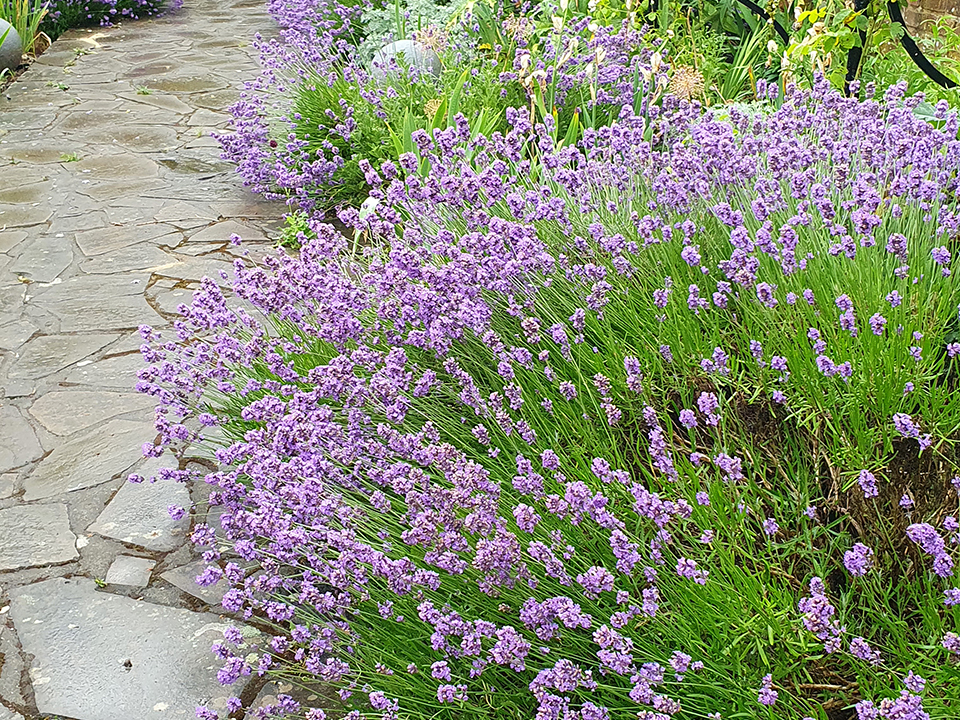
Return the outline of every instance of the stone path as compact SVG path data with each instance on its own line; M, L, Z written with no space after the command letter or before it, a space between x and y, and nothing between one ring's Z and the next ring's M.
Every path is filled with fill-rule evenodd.
M76 720L137 720L192 717L197 703L223 708L227 697L244 687L220 688L210 646L219 639L226 620L219 589L196 587L197 559L186 541L191 522L204 518L203 488L165 483L134 485L123 482L129 472L151 473L162 461L143 462L139 447L154 438L151 401L132 392L140 366L138 325L167 326L203 276L216 277L236 259L228 236L240 232L249 248L266 250L284 207L259 201L241 187L210 133L227 126L226 108L237 99L242 82L258 73L252 37L273 30L262 0L187 0L185 9L167 18L67 33L0 97L0 720L58 717ZM193 517L172 521L167 505L187 505L198 502Z

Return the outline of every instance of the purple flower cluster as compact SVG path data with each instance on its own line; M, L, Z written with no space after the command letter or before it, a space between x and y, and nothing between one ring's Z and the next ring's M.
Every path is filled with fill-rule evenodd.
M156 453L204 444L218 465L205 476L223 533L195 524L191 538L213 569L203 581L226 581L225 610L287 628L258 653L221 650L225 681L285 663L340 690L345 703L392 717L418 701L454 714L486 708L485 687L504 687L526 718L596 720L615 716L629 701L642 718L666 720L689 702L700 715L745 703L799 707L790 679L755 665L753 680L704 700L697 660L716 673L724 661L703 654L737 619L700 628L696 614L739 609L742 574L769 562L770 601L836 654L845 646L859 666L892 656L870 628L847 631L839 619L859 616L831 603L824 580L813 576L806 596L797 598L795 572L866 576L887 548L851 544L834 498L809 495L790 468L775 468L759 448L734 445L745 397L769 397L770 384L802 415L837 397L832 424L846 430L850 413L889 444L894 430L920 440L919 427L935 427L896 377L881 418L863 406L881 380L865 358L878 346L909 373L935 369L933 351L908 364L915 292L955 292L939 272L915 286L889 272L893 265L932 263L929 252L879 238L899 228L890 201L915 218L943 200L935 228L952 241L959 221L945 203L958 192L955 115L934 129L892 100L859 104L819 85L809 92L790 91L779 109L752 118L731 106L727 120L667 97L652 119L628 105L612 126L585 132L582 144L560 144L526 112L509 112L509 130L475 137L464 117L445 130L417 135L417 149L368 172L375 207L362 220L370 246L354 253L336 229L316 221L300 253L237 263L233 296L207 279L169 332L143 329L147 361L137 388L158 398ZM841 280L857 262L883 269L886 286L824 289L814 270L823 263ZM917 524L906 531L945 577L952 564L946 542L932 525ZM876 314L893 286L906 302L883 309L905 333L857 333L857 318ZM664 642L675 627L716 636L682 647ZM787 512L817 503L824 509L819 523L793 523ZM808 543L813 554L775 574L772 565ZM864 469L857 478L866 498L879 498L876 477ZM883 467L869 446L854 466ZM944 330L921 325L927 343L940 343ZM827 235L842 245L836 255L818 251ZM851 457L849 441L827 458ZM687 304L666 291L688 287ZM910 138L889 151L893 136Z

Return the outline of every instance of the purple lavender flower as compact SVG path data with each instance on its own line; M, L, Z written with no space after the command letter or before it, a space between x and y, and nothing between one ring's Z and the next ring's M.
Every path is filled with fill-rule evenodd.
M697 427L697 422L696 417L693 411L689 409L682 409L679 414L679 420L682 425L687 428L690 429Z
M864 576L872 568L874 555L873 550L861 543L856 543L851 550L844 552L844 565L850 574L856 576Z
M880 653L872 649L865 639L861 637L855 637L850 644L850 651L855 657L868 662L872 665L879 665L882 659Z
M772 674L767 674L762 678L761 685L758 696L758 702L764 706L771 707L776 704L778 697L778 692L772 689Z
M876 477L870 472L866 470L861 470L857 479L865 499L878 497L878 491Z

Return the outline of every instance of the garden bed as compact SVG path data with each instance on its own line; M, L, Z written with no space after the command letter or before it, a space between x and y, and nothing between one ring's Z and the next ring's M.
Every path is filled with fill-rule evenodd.
M270 8L287 28L284 43L264 45L265 73L235 108L237 132L222 143L254 189L297 205L284 240L300 249L236 271L233 302L208 280L172 333L143 328L147 363L138 389L157 397L160 443L147 453L206 454L219 468L204 477L223 512L220 528L195 524L192 539L209 563L200 584L229 583L223 607L270 630L271 640L251 648L232 630L216 648L224 684L254 672L333 687L341 706L320 710L282 696L274 712L299 717L586 720L694 718L949 719L960 704L960 593L954 570L960 536L959 400L960 294L955 278L960 235L960 117L948 99L907 94L907 83L839 82L819 73L732 63L715 82L651 26L562 3L527 15L484 5L418 27L414 40L437 54L440 72L414 62L358 63L356 28L384 19L357 8L273 1ZM331 208L346 233L322 221Z

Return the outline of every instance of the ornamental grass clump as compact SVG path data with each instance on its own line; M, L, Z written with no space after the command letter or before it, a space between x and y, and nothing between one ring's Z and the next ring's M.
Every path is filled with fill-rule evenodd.
M271 637L251 647L234 631L215 647L224 684L256 672L335 687L341 708L320 710L283 695L274 712L301 717L587 720L693 718L946 719L960 706L960 594L955 577L960 499L956 362L959 292L953 272L960 223L958 114L941 104L934 126L917 117L899 87L861 105L819 83L810 92L791 91L778 109L747 116L730 108L723 117L668 98L655 123L629 112L576 147L555 145L549 129L514 111L508 133L476 138L466 123L416 138L417 152L365 170L376 208L341 214L370 240L358 255L334 229L312 219L300 253L237 266L234 301L207 279L169 338L146 327L139 389L159 399L156 425L163 441L146 452L206 453L218 469L206 475L223 530L198 522L191 535L209 565L199 583L227 582L224 608L269 630Z

